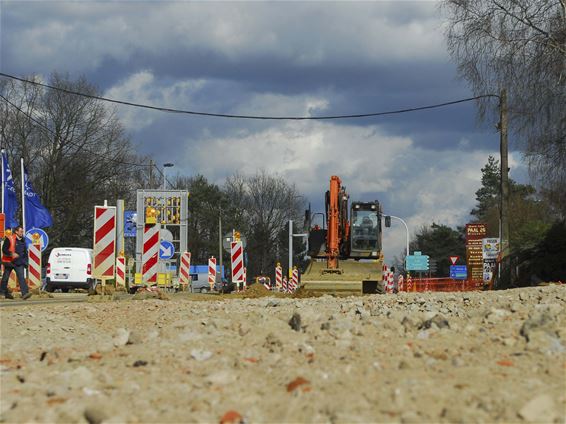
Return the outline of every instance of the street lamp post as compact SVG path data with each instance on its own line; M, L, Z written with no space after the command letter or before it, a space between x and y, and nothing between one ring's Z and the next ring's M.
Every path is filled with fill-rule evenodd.
M166 171L166 169L174 166L174 164L172 163L167 163L163 164L163 190L166 190L167 186Z
M391 215L387 215L402 222L406 229L406 256L409 256L409 230L407 225L405 221L399 217L398 217Z

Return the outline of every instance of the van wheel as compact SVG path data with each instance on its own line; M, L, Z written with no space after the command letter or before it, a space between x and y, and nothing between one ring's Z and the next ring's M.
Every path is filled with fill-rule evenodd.
M204 287L200 289L200 293L205 294L209 292L209 289L205 287Z
M45 291L51 293L53 293L55 289L50 285L46 285L45 287Z
M69 288L63 288L61 289L62 293L67 293L69 292Z

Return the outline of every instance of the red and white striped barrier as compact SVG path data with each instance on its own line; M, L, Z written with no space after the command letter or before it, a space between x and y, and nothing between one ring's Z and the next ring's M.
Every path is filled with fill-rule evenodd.
M410 275L409 276L408 274L406 283L407 289L408 293L409 292L413 291L413 284L412 279Z
M115 274L116 220L116 207L108 206L95 206L94 232L94 236L93 257L94 255L93 277L98 278L103 280L113 278Z
M394 291L394 275L392 271L389 270L385 272L385 274L386 292L389 293L393 293Z
M41 246L40 242L30 244L28 248L28 284L30 289L35 288L40 288L42 284L41 279Z
M124 287L125 289L126 281L126 264L125 257L123 256L118 256L116 259L116 286L119 287Z
M208 268L208 280L211 292L212 290L213 292L216 279L217 270L216 267L216 258L212 257L209 259Z
M191 252L183 252L181 256L179 274L179 283L182 285L188 286L190 278L190 270Z
M283 289L282 288L283 284L282 283L282 267L280 266L276 266L275 271L275 283L277 290Z
M271 290L270 282L269 279L265 278L262 278L262 283L264 287L268 290Z
M294 268L292 274L292 278L289 283L290 283L290 287L291 285L289 292L293 292L298 289L299 283L299 272L297 268Z
M404 291L404 278L402 274L401 273L398 277L398 281L397 284L398 288L398 292L400 292Z
M284 276L282 282L282 290L284 293L288 292L288 281L287 276Z
M157 284L158 263L160 240L160 224L150 225L146 224L144 227L143 240L142 265L142 282L150 285Z
M232 281L234 283L236 283L238 292L240 289L240 284L244 282L244 270L243 249L243 245L241 241L231 242L231 259Z
M243 278L243 288L244 290L247 286L247 269L248 268L244 267Z

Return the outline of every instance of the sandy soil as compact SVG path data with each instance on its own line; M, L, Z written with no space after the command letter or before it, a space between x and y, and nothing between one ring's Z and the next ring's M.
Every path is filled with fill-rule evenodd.
M566 286L552 286L498 292L406 294L340 298L326 296L315 298L221 296L189 296L181 294L155 299L148 295L105 297L93 296L85 303L1 307L0 368L0 422L241 422L364 422L565 422L566 398Z

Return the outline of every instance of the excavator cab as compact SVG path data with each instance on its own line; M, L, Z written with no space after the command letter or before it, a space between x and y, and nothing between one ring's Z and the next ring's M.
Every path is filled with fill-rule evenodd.
M352 258L378 259L381 248L381 222L379 210L379 203L377 202L353 202L351 210L350 249L349 256Z

